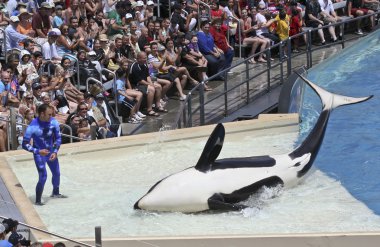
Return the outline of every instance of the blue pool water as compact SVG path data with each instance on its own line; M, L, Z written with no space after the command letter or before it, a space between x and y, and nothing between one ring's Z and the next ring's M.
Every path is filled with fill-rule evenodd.
M342 53L315 67L310 70L307 77L312 81L330 91L348 96L359 97L374 95L373 99L360 104L341 107L335 110L331 116L327 129L325 138L314 165L331 177L339 181L354 197L362 202L376 214L380 216L380 164L379 160L380 156L380 117L379 113L380 105L380 69L379 65L380 49L380 32L376 31L350 48L345 49ZM300 140L302 140L314 124L319 115L321 104L315 93L307 86L304 96L304 104L301 112L303 121Z

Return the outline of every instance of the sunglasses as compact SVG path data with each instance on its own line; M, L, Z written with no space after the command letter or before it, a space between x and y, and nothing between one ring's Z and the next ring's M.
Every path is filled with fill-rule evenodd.
M79 110L81 111L86 110L87 111L89 109L85 108L80 108Z
M26 97L27 100L32 100L34 98L32 97Z

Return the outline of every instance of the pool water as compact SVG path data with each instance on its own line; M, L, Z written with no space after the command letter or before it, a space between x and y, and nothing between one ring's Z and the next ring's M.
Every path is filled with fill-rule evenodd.
M315 162L315 166L330 177L339 181L354 197L362 202L376 214L380 215L380 163L379 159L380 149L380 126L379 122L380 94L380 72L379 68L380 46L380 31L373 33L353 46L344 50L341 54L309 70L308 78L317 84L331 91L350 96L356 97L374 95L369 101L359 104L341 107L335 110L331 116L323 144ZM304 106L302 112L302 117L301 140L314 124L319 114L321 104L315 93L308 88L304 96Z

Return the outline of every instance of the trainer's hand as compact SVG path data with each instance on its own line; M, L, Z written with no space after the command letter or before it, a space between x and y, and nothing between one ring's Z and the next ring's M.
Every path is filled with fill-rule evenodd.
M49 159L49 161L52 161L56 159L57 157L57 153L52 153Z
M39 152L39 153L41 156L45 156L49 154L50 153L49 150L45 149L41 149Z

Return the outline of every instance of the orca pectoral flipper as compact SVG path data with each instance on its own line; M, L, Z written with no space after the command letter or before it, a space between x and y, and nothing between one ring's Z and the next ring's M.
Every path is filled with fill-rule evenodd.
M214 194L213 196L208 199L208 205L210 210L214 210L231 211L239 211L247 207L247 206L239 204L234 204L226 203L224 200L223 196L220 194Z

